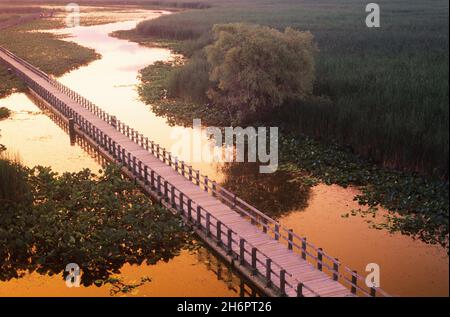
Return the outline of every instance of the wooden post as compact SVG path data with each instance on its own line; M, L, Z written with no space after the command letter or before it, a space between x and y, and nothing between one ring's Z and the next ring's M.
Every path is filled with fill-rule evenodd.
M206 216L206 233L209 238L210 235L210 215L207 211Z
M153 189L155 189L154 180L155 176L154 175L155 173L152 169L150 172L150 181L151 189L155 190Z
M145 185L148 185L149 184L148 179L148 168L146 164L144 167L144 181Z
M188 220L191 221L192 219L192 200L190 199L188 199Z
M111 125L115 128L113 129L117 129L117 121L116 116L112 116L111 119Z
M318 252L317 259L318 257L317 262L317 266L318 270L322 271L323 254L323 250L322 248L318 248L317 254Z
M197 211L196 215L198 228L201 228L201 207L199 206L197 206Z
M184 178L185 175L185 165L184 161L181 161L181 173Z
M245 240L241 238L240 241L239 245L240 247L240 265L244 265L245 263Z
M339 261L336 257L333 263L333 279L334 281L338 281L339 275Z
M370 294L372 297L376 297L376 288L372 286L370 289Z
M286 271L283 269L281 269L280 274L280 291L282 296L285 296L286 294L285 290L286 282Z
M271 275L272 270L271 267L272 260L269 258L267 258L266 261L266 283L267 287L271 287L272 286Z
M299 282L301 283L298 283L297 288L297 297L303 297L303 283Z
M138 163L139 179L143 180L142 179L143 177L142 174L142 163L139 159Z
M291 229L289 229L288 234L288 248L289 250L293 250L293 230Z
M164 184L164 193L165 199L168 203L169 200L168 187L168 183L165 179Z
M159 174L157 177L157 190L159 195L162 195L161 188L161 177Z
M352 273L352 277L351 281L352 279L351 292L352 294L356 294L357 290L357 271L353 271Z
M306 259L306 251L307 245L306 238L303 238L302 241L302 257L305 261Z
M275 231L274 229L275 233L275 237L274 235L275 240L279 240L279 225L277 224L275 224Z
M252 249L251 256L252 254L252 273L251 273L254 277L257 273L257 250L254 246Z
M184 206L183 208L184 202L184 195L181 191L179 195L179 200L180 210L183 215L184 213L184 208L183 210Z
M75 127L74 120L73 118L69 118L69 136L71 144L74 144L76 139L75 131Z
M230 229L228 229L227 234L227 250L228 248L227 253L228 255L232 255L232 230Z
M251 222L252 225L255 225L256 224L255 215L256 214L252 213Z
M172 208L176 208L175 197L175 187L173 186L171 186L171 202ZM166 183L167 185L167 182Z
M208 191L208 178L206 175L204 178L205 185L203 186L205 186L204 189L206 191Z
M122 163L123 159L121 156L122 152L122 147L121 149L120 144L118 144L117 147L117 161L119 161L119 163Z
M136 158L137 157L133 156L133 175L137 176L136 175L137 173L136 169L137 161L136 163Z
M217 230L216 234L217 240L217 245L220 246L222 245L221 235L222 231L222 227L221 229L222 223L219 221L218 220L216 224Z
M267 233L267 228L268 222L266 218L263 218L263 223L262 225L263 233Z
M217 186L215 181L213 181L212 184L212 193L213 197L216 197L217 196L216 191L216 186Z

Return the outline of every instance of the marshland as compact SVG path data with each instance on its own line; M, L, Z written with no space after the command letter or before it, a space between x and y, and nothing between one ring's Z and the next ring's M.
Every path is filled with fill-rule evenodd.
M254 163L229 163L193 162L194 167L284 225L294 229L351 267L363 273L367 263L376 262L382 267L381 287L393 295L448 296L448 1L381 1L381 29L368 29L364 23L366 13L360 1L212 0L199 2L186 1L80 2L81 26L69 29L65 24L65 3L48 1L0 2L0 23L39 12L52 12L52 16L34 19L0 29L0 45L33 64L168 149L177 141L170 138L175 128L190 131L193 118L200 118L204 124L218 126L279 126L280 168L273 174L260 174ZM1 240L0 295L22 295L237 296L257 294L248 281L228 266L174 216L146 196L113 167L102 166L96 153L73 143L46 110L27 93L25 85L7 68L0 64L0 164ZM259 57L264 73L248 72L261 80L267 74L276 74L279 86L269 80L253 91L254 106L238 92L234 74L214 70L236 69L235 59L224 65L220 56L227 48L221 37L227 32L229 42L251 54L238 56L249 64ZM84 263L82 287L75 289L66 288L62 272L68 262ZM288 39L305 53L288 56L289 46L283 46ZM306 58L312 67L295 65L298 58ZM67 233L62 230L68 220L74 224ZM234 102L233 108L226 108L224 100ZM295 87L309 87L292 94Z

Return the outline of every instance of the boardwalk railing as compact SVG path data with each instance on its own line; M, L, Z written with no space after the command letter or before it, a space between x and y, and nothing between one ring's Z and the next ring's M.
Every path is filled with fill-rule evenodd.
M306 284L297 280L281 266L272 260L257 248L252 245L202 207L198 205L169 182L165 180L152 169L123 148L102 131L85 119L75 111L19 70L15 69L23 80L37 93L52 105L67 118L72 118L84 133L98 144L105 150L118 162L128 169L136 178L148 186L160 196L164 204L176 210L190 223L202 231L206 236L215 240L218 246L250 270L255 275L266 281L267 287L275 287L283 294L295 292L298 296L320 296ZM299 253L303 259L313 264L317 269L330 275L333 279L348 287L354 295L373 296L390 296L380 288L366 286L365 278L356 272L341 264L339 260L328 255L322 249L315 246L302 237L277 222L224 188L183 161L181 161L164 148L145 137L137 131L120 121L80 95L20 58L0 47L0 50L31 71L47 81L59 90L103 120L134 142L145 149L193 183L220 200L260 229L264 233L285 244L290 251Z

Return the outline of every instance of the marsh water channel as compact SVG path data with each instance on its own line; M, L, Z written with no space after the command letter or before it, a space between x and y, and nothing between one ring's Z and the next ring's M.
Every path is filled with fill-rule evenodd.
M363 274L368 263L378 263L381 269L381 287L392 295L415 296L448 296L449 263L446 250L438 246L429 245L405 235L372 229L362 217L341 217L360 206L352 199L358 193L357 189L319 184L308 190L290 184L283 174L270 175L269 183L275 187L287 186L289 195L278 197L265 193L265 185L251 187L258 183L268 181L256 175L258 171L250 166L234 166L226 168L218 163L193 163L194 167L211 178L226 184L232 179L239 180L232 185L250 187L251 195L277 201L277 212L274 216L285 226L304 236L331 255L339 258L341 262ZM190 132L191 129L168 125L165 118L157 117L146 104L140 101L136 90L138 70L159 60L166 61L175 57L168 49L145 47L136 43L110 36L110 32L135 28L138 18L126 21L56 30L56 32L68 35L66 39L83 46L94 48L102 58L62 76L60 81L159 144L169 149L177 142L174 131ZM7 147L10 153L17 153L24 164L30 166L39 165L50 166L57 172L72 172L88 167L95 171L101 168L95 155L90 154L77 144L71 145L67 134L24 93L17 93L0 100L0 106L6 106L14 112L11 118L0 122L1 143ZM128 295L147 296L239 296L252 294L251 288L219 259L205 248L195 251L184 251L168 262L159 262L154 265L124 265L119 276L126 282L138 281L142 276L150 276L152 281L139 287L137 293ZM67 288L62 275L48 276L34 272L18 279L0 282L0 296L34 296L38 295L75 296L110 296L110 285ZM145 18L154 18L165 13L148 11Z

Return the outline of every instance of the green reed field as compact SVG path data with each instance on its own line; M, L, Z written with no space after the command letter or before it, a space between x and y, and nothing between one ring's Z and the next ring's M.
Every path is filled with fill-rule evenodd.
M315 96L323 96L330 102L313 102L295 101L285 107L278 117L281 126L291 132L308 135L327 142L336 142L385 166L419 172L448 179L449 138L448 129L448 2L443 0L407 0L377 1L381 9L381 29L370 29L365 26L365 3L358 0L306 0L302 1L286 0L252 0L230 1L215 0L206 2L213 6L203 10L191 10L143 22L127 36L175 42L177 49L189 57L211 41L210 34L211 27L216 23L247 22L271 26L280 29L290 26L300 30L308 30L312 32L319 49L316 59L316 78L314 92Z

